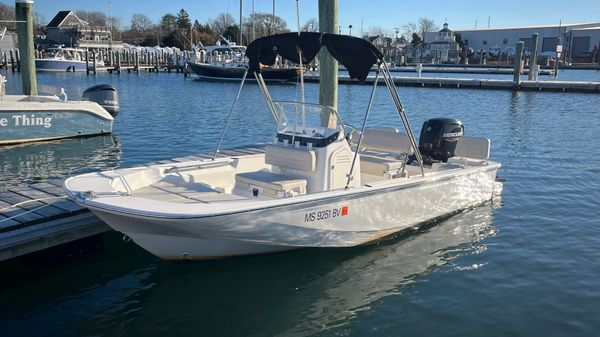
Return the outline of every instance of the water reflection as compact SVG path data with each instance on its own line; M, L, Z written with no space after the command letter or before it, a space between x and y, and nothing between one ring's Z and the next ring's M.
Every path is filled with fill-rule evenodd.
M115 135L101 135L91 137L67 139L63 140L0 147L0 175L2 179L0 183L0 190L22 183L30 183L43 181L53 178L64 178L74 174L98 170L112 169L118 166L121 158L121 146Z
M403 293L403 287L443 265L450 265L452 269L466 270L479 267L471 264L462 266L459 257L483 252L487 248L481 240L495 234L492 206L486 205L456 215L418 234L383 242L373 246L365 246L352 249L316 249L216 262L193 264L177 264L161 262L120 277L128 282L109 281L103 285L103 289L94 288L92 293L102 293L104 305L89 310L85 319L85 335L110 331L125 335L161 335L165 334L196 335L199 330L208 335L231 335L306 336L321 333L330 334L332 329L349 324L362 312L376 307L381 299ZM75 302L91 296L82 294ZM108 307L113 308L109 314L103 311ZM115 283L119 289L110 289Z

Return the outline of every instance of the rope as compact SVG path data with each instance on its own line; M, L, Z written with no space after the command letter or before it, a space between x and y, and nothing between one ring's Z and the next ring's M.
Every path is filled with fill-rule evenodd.
M61 199L65 199L68 197L66 196L59 196L55 197L51 197L34 199L21 202L18 203L2 209L0 209L0 213L5 211L28 203L41 201L44 200ZM11 220L15 218L35 211L45 207L50 206L49 204L45 204L31 210L9 217L5 219L0 220L0 223L10 220Z

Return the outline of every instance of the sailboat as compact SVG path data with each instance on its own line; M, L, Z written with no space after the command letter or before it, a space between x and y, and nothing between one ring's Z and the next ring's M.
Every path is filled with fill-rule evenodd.
M240 86L240 91L249 72L257 81L266 101L264 111L272 115L276 125L271 143L266 145L265 153L218 157L220 146L240 92L234 101L215 153L212 159L113 170L71 177L63 184L71 199L88 208L114 229L125 234L140 246L159 257L171 260L198 260L266 253L312 247L349 247L372 242L396 233L411 230L421 224L488 202L502 190L495 177L501 164L490 159L490 139L465 135L463 122L449 118L436 118L424 122L417 142L388 68L380 51L367 41L355 37L323 33L281 33L258 39L249 44L246 54L250 61ZM347 68L350 76L364 82L374 64L377 68L361 129L342 122L342 116L333 107L311 103L272 100L262 76L262 65L271 65L278 56L303 65L313 60L321 48L326 48L330 54ZM387 127L366 127L380 77L385 84L404 128L403 132Z

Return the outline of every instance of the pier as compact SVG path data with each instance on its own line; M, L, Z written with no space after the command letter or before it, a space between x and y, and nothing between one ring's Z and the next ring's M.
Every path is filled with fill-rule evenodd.
M0 261L6 260L90 237L111 230L107 225L87 209L68 199L63 189L63 179L52 179L44 182L11 187L4 191L0 190ZM218 153L224 156L231 156L264 153L264 145L255 145L222 150ZM204 160L212 158L213 152L158 161L146 165L164 164L198 160Z
M395 77L393 79L395 84L399 86L416 87L443 88L461 88L478 89L501 90L543 91L552 92L600 93L600 82L551 81L532 81L526 80L515 82L511 80L493 79L448 78L436 77ZM347 76L339 76L338 81L339 84L371 84L375 77L371 76L363 83L358 81ZM304 82L318 83L319 79L318 75L305 75ZM379 83L383 84L383 80L379 79Z

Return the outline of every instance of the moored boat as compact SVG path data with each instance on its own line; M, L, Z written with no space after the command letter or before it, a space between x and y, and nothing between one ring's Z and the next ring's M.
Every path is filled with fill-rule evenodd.
M59 90L53 95L8 95L0 94L0 145L12 144L100 134L112 132L113 121L119 111L117 93L115 88L109 85L98 85L85 90L81 101L68 101L64 90Z
M277 127L272 143L266 146L265 153L218 157L220 143L212 159L91 173L70 178L65 181L65 189L71 198L90 209L115 230L122 232L143 248L164 259L208 259L273 252L308 247L348 247L371 242L418 225L489 201L500 191L495 177L500 164L489 159L490 141L485 138L464 136L463 122L448 118L432 119L424 122L417 143L382 55L373 45L359 38L323 33L286 33L258 39L248 46L249 63L242 77L251 72L257 80ZM262 65L272 65L278 56L299 64L308 64L323 46L347 68L350 76L364 82L373 64L379 68L361 130L344 123L340 114L332 107L301 102L273 101L264 84ZM404 132L389 128L366 128L380 72L403 124Z
M48 49L46 57L38 59L35 59L36 71L86 71L86 66L85 49L69 48L57 47ZM103 62L97 59L96 65L100 67L104 66ZM89 59L87 64L91 69L92 65Z

